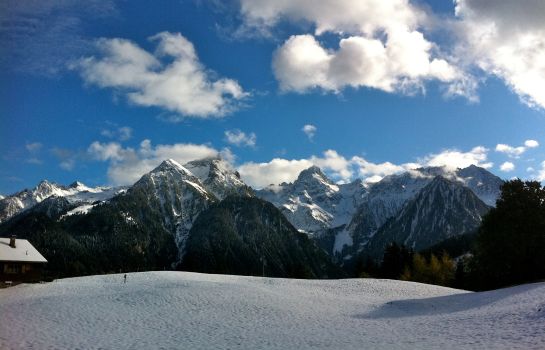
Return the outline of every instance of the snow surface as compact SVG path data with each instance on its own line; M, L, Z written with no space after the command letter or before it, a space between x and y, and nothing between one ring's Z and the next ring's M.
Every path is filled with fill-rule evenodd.
M77 207L73 209L68 211L59 218L62 219L65 217L75 215L83 215L88 213L95 205L93 204L84 204L82 205Z
M59 348L102 349L344 349L415 349L545 349L545 283L530 284L491 292L475 293L409 282L367 279L327 280L298 280L200 274L180 272L148 272L129 274L125 285L122 274L64 279L45 284L22 285L0 290L0 349L55 349Z
M0 238L0 261L21 262L31 262L46 263L47 261L32 245L28 240L24 239L16 239L15 244L16 248L9 247L10 238ZM2 348L0 345L0 349Z

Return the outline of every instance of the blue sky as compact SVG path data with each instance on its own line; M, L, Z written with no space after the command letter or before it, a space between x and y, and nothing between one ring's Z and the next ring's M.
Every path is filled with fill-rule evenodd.
M503 178L519 177L545 180L545 67L540 58L545 56L545 26L539 21L545 14L542 4L530 1L497 8L482 0L461 0L455 3L396 0L379 10L377 0L355 1L318 1L309 9L305 1L275 2L241 0L226 3L210 1L119 2L95 0L83 6L76 2L2 3L0 10L0 119L0 193L6 195L46 179L65 184L78 180L90 185L131 183L167 156L182 161L219 153L236 167L248 183L257 186L293 180L301 169L316 163L338 182L361 178L371 182L390 174L421 165L465 166L472 164L482 165ZM515 23L520 24L515 31L505 31Z

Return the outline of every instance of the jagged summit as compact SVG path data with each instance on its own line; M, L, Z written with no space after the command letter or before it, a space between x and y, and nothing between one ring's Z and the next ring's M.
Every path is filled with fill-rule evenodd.
M219 199L223 199L230 194L249 195L253 195L253 190L240 179L240 174L226 161L219 157L209 157L207 158L201 159L188 162L185 166L191 173L198 177L206 189Z
M42 180L33 188L24 190L4 198L0 200L0 223L25 210L29 209L51 197L65 198L72 206L85 205L99 201L104 201L109 199L126 188L120 187L101 187L91 188L77 181L68 186L64 186L47 180Z
M298 179L303 179L307 178L316 176L317 175L323 178L327 178L327 176L322 172L321 168L315 165L313 165L308 168L300 172Z
M87 187L84 184L78 181L75 181L73 182L67 187L72 188L76 188Z
M298 177L293 183L270 187L257 192L258 196L275 204L296 228L311 235L319 235L328 229L345 225L349 222L354 212L361 202L367 191L361 180L347 184L337 185L317 166L311 166L300 173Z
M175 170L185 174L189 174L190 172L182 165L176 161L172 159L167 159L162 162L154 169L151 171L155 173L159 172Z

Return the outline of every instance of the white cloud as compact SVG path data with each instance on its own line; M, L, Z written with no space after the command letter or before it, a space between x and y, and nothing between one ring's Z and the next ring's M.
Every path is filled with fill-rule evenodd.
M448 149L436 154L431 154L421 158L415 163L394 164L390 162L376 163L371 162L359 156L347 158L334 150L327 150L320 156L313 156L301 159L288 159L276 158L268 162L256 163L250 161L239 166L238 170L243 180L250 185L260 189L271 184L275 185L285 182L293 182L298 176L301 171L313 165L320 167L323 171L335 181L345 183L361 177L366 183L378 182L385 176L425 166L444 166L450 169L464 168L470 165L475 165L485 168L493 167L493 163L487 161L488 149L478 145L466 153L455 149Z
M182 164L195 159L201 159L206 157L217 156L219 152L213 148L207 145L187 144L182 143L167 145L161 145L153 146L149 140L143 140L137 150L129 147L124 148L119 144L115 142L106 143L94 142L88 147L87 153L93 158L97 160L109 162L108 172L108 176L111 183L117 185L126 185L134 183L144 174L153 169L166 159L173 159Z
M248 26L261 27L272 27L284 18L294 22L311 22L315 27L315 32L292 36L277 49L273 58L273 67L275 75L283 91L305 92L311 89L318 88L327 91L337 92L346 87L370 87L389 92L410 93L423 90L424 81L433 79L449 84L446 93L450 95L463 95L474 100L474 89L476 85L469 76L460 71L441 55L436 45L424 37L422 27L429 21L426 13L406 0L385 1L381 0L321 0L310 3L305 0L279 1L252 0L241 0L241 11ZM337 34L339 41L337 50L329 49L316 39L326 32Z
M448 149L436 154L431 154L421 159L420 158L420 163L428 166L444 166L451 169L464 168L473 165L479 166L485 168L489 168L493 166L493 163L487 161L488 153L488 149L481 146L477 146L467 152L463 152L456 149Z
M379 181L382 177L418 167L418 164L410 164L396 165L389 162L380 163L380 164L370 162L359 156L354 156L350 158L345 157L334 150L327 150L320 156L312 156L306 159L289 159L276 158L268 162L259 163L249 162L243 164L238 167L239 172L244 181L254 187L261 188L273 184L277 185L283 182L293 182L298 176L301 171L314 165L319 167L330 176L333 180L345 183L351 181L357 177L362 177L367 183Z
M31 143L27 143L25 144L25 148L26 148L28 152L32 153L36 153L36 152L40 151L43 145L39 142L35 142Z
M527 148L534 148L539 146L539 145L538 141L534 140L526 140L525 143L524 143Z
M500 170L504 172L509 172L514 170L515 169L515 165L511 162L505 162L500 166Z
M149 38L153 42L157 42L157 49L153 55L129 40L117 38L97 40L97 47L102 55L98 57L87 57L79 60L71 67L78 70L85 81L103 88L111 88L125 94L129 101L137 105L159 107L182 116L205 118L222 116L231 112L236 108L237 102L248 96L235 80L225 78L217 79L202 65L192 43L179 33L162 32Z
M460 42L458 50L458 58L464 58L471 64L475 63L484 71L499 77L530 106L545 108L545 2L540 0L515 1L473 0L456 0L456 14L460 20L459 25L459 32L463 33L463 38Z
M311 124L307 124L303 126L302 131L307 135L308 139L312 141L315 134L317 130L317 127Z
M526 148L522 146L516 147L511 146L506 144L497 144L496 149L495 147L496 152L504 153L511 157L513 157L517 158L526 151Z
M515 158L519 158L523 153L527 151L528 148L534 148L539 146L538 142L534 140L526 140L523 146L514 147L507 144L497 144L496 149L495 147L496 152L498 152L506 154L510 157Z
M279 184L285 182L293 182L297 177L301 171L313 165L312 162L306 159L294 160L290 160L278 158L275 158L270 161L261 163L249 162L245 163L238 167L238 170L243 180L251 186L258 188L262 188L271 184Z
M252 132L247 134L238 129L229 130L225 131L225 138L228 143L241 147L242 146L255 147L256 143L256 134Z

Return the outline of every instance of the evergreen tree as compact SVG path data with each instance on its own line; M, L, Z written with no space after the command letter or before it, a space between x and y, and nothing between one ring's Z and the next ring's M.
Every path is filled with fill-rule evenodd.
M396 242L392 242L385 249L380 271L381 277L394 279L398 279L402 275L404 271L406 266L410 265L412 261L412 257L413 253L403 245L399 246Z
M545 278L545 188L535 181L524 182L517 179L505 183L502 187L501 195L496 205L484 218L478 234L472 271L472 280L477 282L476 289L491 289L516 284L534 281Z

